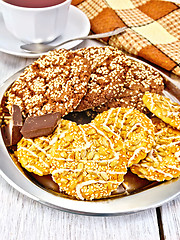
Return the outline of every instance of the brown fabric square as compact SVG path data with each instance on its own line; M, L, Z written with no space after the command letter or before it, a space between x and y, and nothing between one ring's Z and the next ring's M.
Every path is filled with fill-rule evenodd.
M142 57L155 64L170 71L176 66L176 63L173 61L163 53L154 46L152 45L150 45L143 48L139 51L138 56Z
M163 1L151 0L146 3L138 7L140 10L153 19L156 20L166 15L174 10L178 8L174 3Z
M91 24L91 30L96 33L101 33L111 31L115 29L120 27L124 27L125 25L122 21L111 8L104 8L97 16L90 20Z
M72 0L71 4L75 6L83 2L85 0Z

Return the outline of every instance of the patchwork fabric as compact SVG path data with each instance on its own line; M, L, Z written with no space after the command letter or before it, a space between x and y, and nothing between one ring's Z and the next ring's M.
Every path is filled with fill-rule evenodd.
M113 30L119 27L127 26L128 28L124 33L104 39L108 44L114 46L141 57L159 66L180 76L180 59L178 53L180 49L180 4L168 1L154 0L73 0L72 4L76 6L84 12L89 18L91 25L91 31L95 33L100 33Z
M129 28L129 30L128 28L124 34L119 34L118 36L114 36L109 39L109 44L115 47L121 48L130 53L135 54L133 55L138 55L138 53L142 48L143 50L146 46L150 45L150 42L149 42L144 38L140 35L136 33L136 32Z
M133 8L133 9L116 10L117 15L130 27L137 26L141 26L142 24L142 26L148 23L152 22L152 19L144 13L142 12L137 8Z

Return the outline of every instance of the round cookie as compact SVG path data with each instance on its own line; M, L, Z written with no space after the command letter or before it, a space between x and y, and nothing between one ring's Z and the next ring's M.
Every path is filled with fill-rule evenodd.
M24 70L24 71L11 87L7 94L8 98L8 102L7 102L10 112L12 104L16 104L22 109L22 113L25 117L30 116L39 116L48 113L57 112L61 112L62 117L75 109L85 94L87 90L87 84L89 80L90 75L89 68L90 70L89 62L83 57L74 52L61 49L63 50L57 50L51 51L46 55L42 56L31 65Z
M28 139L22 138L18 144L17 145L17 154L18 160L20 163L27 171L32 172L40 176L46 175L50 173L50 167L51 161L49 157L48 151L50 148L49 141L50 141L48 137L40 137L42 138Z
M151 149L154 143L154 127L150 119L146 115L142 113L137 110L126 108L112 108L100 114L95 117L95 118L92 122L97 126L103 125L103 127L108 129L114 134L121 136L124 142L127 156L128 160L128 168L134 164L139 162L140 160L145 158L147 154Z
M96 108L95 111L99 112L103 112L103 111L113 107L115 108L118 107L127 107L136 109L146 114L150 112L149 111L146 107L142 100L143 95L146 91L158 93L162 93L162 92L164 88L164 79L160 74L159 72L155 70L151 67L143 64L144 63L134 61L132 60L130 67L127 72L123 87L122 87L120 92L118 94L114 99L112 99L103 105Z
M111 100L105 104L95 108L93 110L100 113L104 111L106 111L111 108L123 107L126 108L132 108L138 110L143 113L145 114L149 114L149 111L145 105L142 100L144 93L139 92L135 90L128 95L130 96L119 98L118 97L116 98ZM131 93L135 93L133 94L131 96Z
M61 120L60 124L59 125L54 132L54 133L49 136L45 137L40 137L32 139L28 139L22 138L18 144L17 145L17 149L16 154L18 158L18 160L25 169L36 174L41 176L45 175L50 174L50 170L51 160L49 152L52 146L56 141L62 137L63 137L64 132L65 132L71 127L76 125L76 123L66 120Z
M163 120L165 122L169 124L173 127L178 128L176 129L180 130L180 105L177 103L173 102L168 98L164 96L154 93L146 92L143 97L143 101L147 108L159 118Z
M153 118L152 120L155 125L155 143L152 149L145 159L136 164L131 167L131 171L136 174L141 178L145 178L151 181L160 181L169 180L173 178L176 178L180 176L180 131L174 128L157 118Z
M82 55L83 57L87 58L90 63L91 67L91 74L89 82L87 88L87 93L82 99L76 110L77 111L81 111L89 109L101 105L105 103L111 99L115 98L120 91L124 84L125 76L131 62L124 53L117 49L109 46L104 47L92 47L80 49L75 52Z
M124 88L129 89L133 91L136 90L143 93L149 91L149 92L162 93L162 92L164 88L164 79L159 72L155 70L151 67L144 64L140 62L134 61L132 61L132 63L126 75L125 84L124 83ZM130 94L127 95L126 92L122 92L121 97L126 97Z
M115 191L122 182L123 178L127 171L127 161L123 142L122 142L121 138L112 133L108 130L104 130L103 128L98 128L92 124L86 124L84 125L80 125L73 127L65 133L63 138L59 139L52 148L50 153L53 160L52 161L51 172L53 179L59 186L60 190L75 198L82 200L90 200L108 197L112 191Z

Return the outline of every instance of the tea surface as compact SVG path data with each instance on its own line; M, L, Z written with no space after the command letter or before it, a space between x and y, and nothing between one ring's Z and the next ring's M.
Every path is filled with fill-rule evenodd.
M3 1L13 5L21 7L34 8L39 8L50 7L56 5L57 5L66 1L67 0L25 0L27 1L21 0L7 0Z

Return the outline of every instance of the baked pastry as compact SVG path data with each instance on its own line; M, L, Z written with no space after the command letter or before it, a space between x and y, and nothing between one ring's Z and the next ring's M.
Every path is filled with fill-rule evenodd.
M173 102L168 98L164 96L157 94L148 92L147 91L143 97L143 101L147 108L159 118L163 120L163 121L180 130L180 106L178 103L174 102Z
M11 108L12 104L17 104L21 109L22 113L24 117L31 116L39 116L48 113L56 112L60 112L62 117L75 109L85 94L87 89L87 84L89 80L90 75L89 68L90 70L89 62L83 57L74 52L61 49L63 50L57 50L51 51L46 55L42 56L31 65L24 70L24 71L11 87L7 95L8 99L7 104L11 113Z
M111 100L105 104L97 107L93 109L95 111L99 113L101 113L108 110L108 109L113 108L121 107L126 108L130 108L138 110L143 113L145 114L149 114L149 110L148 109L143 102L142 98L144 94L145 93L138 92L137 90L131 91L126 90L126 93L129 93L129 96L119 98L119 97L116 98Z
M160 74L159 72L155 70L151 67L144 64L140 62L137 62L132 60L129 68L126 74L126 79L125 77L124 85L121 89L117 96L109 101L105 104L96 108L95 110L99 112L103 112L103 111L113 107L127 107L131 108L136 109L146 114L149 113L149 112L142 100L143 95L147 91L151 92L160 93L161 94L164 88L164 79Z
M127 171L127 160L123 142L121 138L107 129L107 131L100 127L98 129L95 125L91 124L80 125L73 127L66 132L63 138L58 139L52 147L50 152L52 159L51 172L53 179L59 186L60 190L75 198L82 200L90 200L108 197L112 192L116 190L123 181L123 177Z
M76 53L80 54L84 57L87 58L90 63L91 69L91 74L89 82L87 88L87 93L82 99L76 110L77 111L81 111L89 109L103 104L107 102L111 99L114 99L121 90L124 84L125 77L131 63L131 62L124 53L117 49L109 46L104 47L90 47L77 50Z
M114 134L121 137L123 140L125 145L126 153L128 160L128 167L134 164L139 162L140 160L145 158L147 154L151 149L154 143L154 127L150 119L146 115L142 113L137 110L128 108L112 108L100 114L95 117L95 119L91 122L97 126L103 126L103 128L108 129Z
M145 178L151 181L160 181L169 180L173 178L176 178L180 176L180 131L163 122L163 121L157 118L153 118L152 120L155 125L155 143L152 149L148 155L145 159L136 164L131 167L131 171L136 174L141 178Z
M18 160L25 169L36 174L41 176L45 175L50 174L51 159L50 156L49 152L52 146L56 141L62 137L63 137L64 132L66 132L70 127L75 126L76 126L76 123L66 120L61 120L60 124L59 125L54 132L54 133L46 137L40 137L32 139L28 139L22 138L18 144L17 145L17 150L16 154L18 158Z

